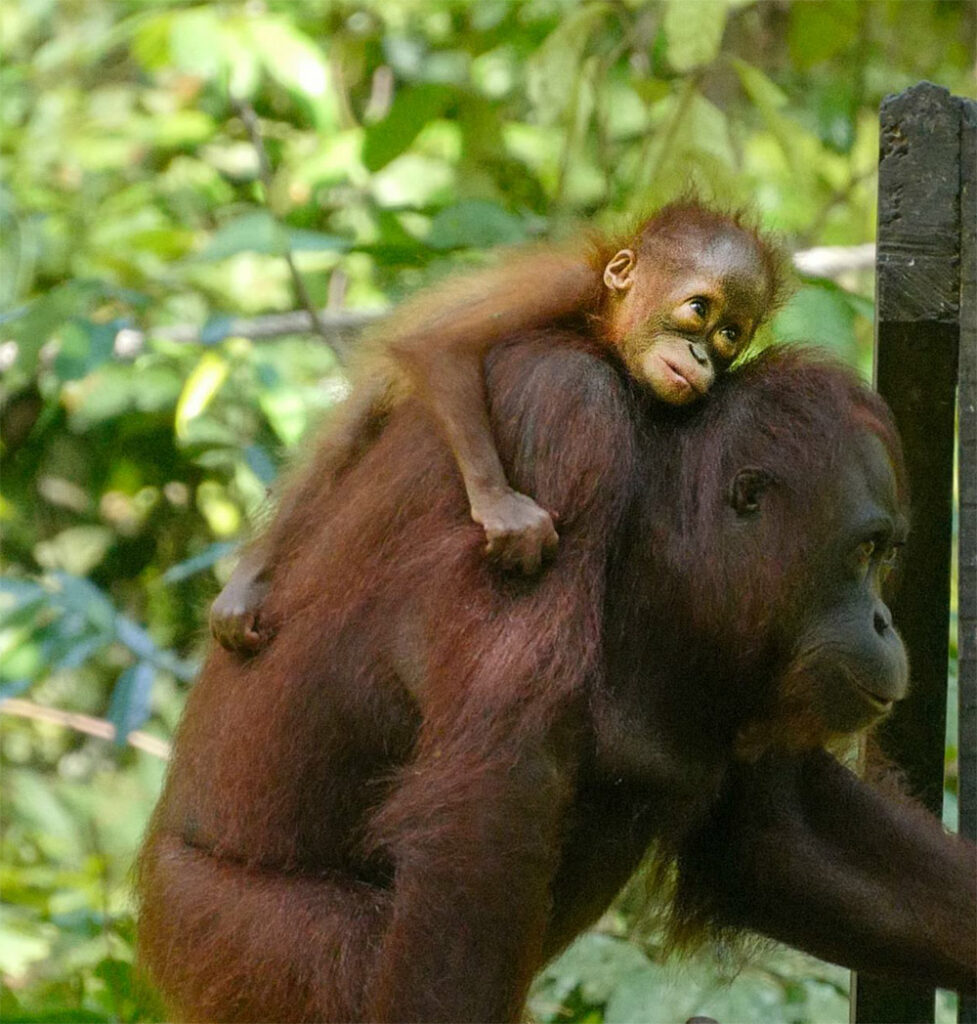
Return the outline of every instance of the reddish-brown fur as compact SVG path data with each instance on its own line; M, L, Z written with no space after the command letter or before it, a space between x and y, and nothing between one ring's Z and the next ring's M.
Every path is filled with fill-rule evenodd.
M486 405L483 359L493 347L530 330L574 326L617 355L632 377L666 403L679 405L698 400L733 359L747 349L757 327L773 311L783 291L783 255L739 215L713 210L691 200L668 205L615 240L592 233L567 246L539 245L511 251L491 267L449 279L405 302L364 346L360 380L352 399L341 409L316 460L319 477L335 478L369 447L391 410L410 393L418 399L437 423L457 461L474 519L485 528L487 554L503 569L534 575L557 547L558 534L548 509L513 485L499 459ZM313 495L303 491L287 500L276 528L250 546L212 607L212 632L230 650L249 652L260 649L278 626L264 602L270 566L278 559L277 544L295 534L287 501L296 504L299 518L313 510ZM706 310L701 316L692 312L693 303Z
M898 445L884 406L841 371L786 352L772 352L719 382L708 403L680 411L648 401L609 355L582 335L546 331L501 346L488 361L492 424L511 480L558 513L562 540L553 565L536 581L503 577L486 564L454 462L425 411L412 400L399 405L375 443L344 471L338 488L312 466L276 543L279 554L267 602L281 629L274 643L248 662L215 647L187 704L167 784L139 862L141 958L179 1018L196 1021L518 1021L533 974L603 910L652 844L677 873L672 926L676 941L727 927L752 927L848 965L958 988L974 985L974 853L919 810L883 797L822 752L816 723L794 743L777 683L787 663L797 611L820 592L807 567L830 531L817 499L834 482L853 437L874 429L899 467ZM750 464L771 467L784 481L769 549L740 555L741 573L730 580L719 534L731 471ZM779 718L786 742L737 756L737 738L753 724Z

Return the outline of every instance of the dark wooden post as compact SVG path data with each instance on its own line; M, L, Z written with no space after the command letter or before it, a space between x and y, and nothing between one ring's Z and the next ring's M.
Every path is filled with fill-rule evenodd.
M958 543L959 586L958 617L958 700L959 832L977 842L977 102L963 100L961 142L961 223L962 227L960 313L961 317L958 409L959 452L958 461L959 522ZM977 998L971 994L961 997L958 1018L960 1024L977 1024Z
M911 789L938 816L942 808L949 627L955 409L960 331L961 169L962 102L941 88L925 82L884 101L881 109L877 257L875 383L892 408L904 441L915 514L893 617L908 644L914 691L888 722L880 737L885 751L904 771ZM933 1024L934 992L923 987L854 976L852 998L853 1020L861 1024Z

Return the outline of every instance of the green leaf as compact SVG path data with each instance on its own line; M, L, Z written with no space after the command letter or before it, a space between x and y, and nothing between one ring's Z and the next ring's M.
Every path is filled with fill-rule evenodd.
M694 82L690 79L684 83L680 92L666 101L667 118L664 125L658 129L647 160L635 168L636 178L647 192L647 200L664 200L690 184L705 188L707 193L728 195L736 166L736 157L731 140L728 120L723 112L695 90Z
M74 851L84 849L86 845L81 838L83 826L73 815L61 797L48 780L38 773L19 771L9 779L10 789L5 792L5 809L35 824L47 840L53 839Z
M797 143L803 133L800 127L789 120L781 111L787 104L787 97L773 82L758 69L747 62L734 58L731 62L739 77L744 90L756 106L769 131L773 135L791 168L799 175L806 175L809 171L800 160L801 148Z
M117 746L124 746L130 732L140 727L148 719L150 712L150 701L152 686L155 679L155 668L149 663L141 661L123 670L114 688L106 718L115 725L116 733L114 741Z
M40 929L29 927L26 921L16 919L10 909L5 907L4 920L0 921L0 970L13 977L21 977L31 964L50 955L52 940L40 933ZM6 1022L20 1022L25 1020L7 984L0 987L0 1006L4 1011L1 1019ZM20 909L20 916L25 913Z
M172 566L163 573L161 579L166 584L173 584L178 583L211 568L221 559L231 554L239 546L233 542L215 542L196 555Z
M58 571L50 574L55 587L52 594L52 602L59 604L67 611L80 611L90 624L98 630L107 633L115 628L116 610L108 596L98 587L90 581L80 576Z
M65 322L74 317L80 317L89 311L94 301L104 293L100 282L92 281L73 280L56 287L24 308L21 314L7 323L7 331L19 344L18 362L26 372L32 372L41 347L55 335Z
M351 248L351 241L338 236L304 229L290 229L280 224L268 210L254 210L226 221L215 233L208 244L194 259L213 263L247 251L282 257L288 251L345 252Z
M208 114L199 110L176 110L166 116L150 119L135 126L139 129L133 133L135 137L144 139L147 143L162 148L184 148L200 145L216 133L216 124Z
M173 15L170 27L169 53L172 64L177 69L207 78L215 77L220 69L220 56L215 43L220 31L220 22L216 10L208 7L195 7L179 11Z
M249 26L252 44L268 74L291 92L303 100L311 110L319 130L334 129L338 122L335 97L333 93L329 68L324 52L312 39L293 26L285 17L261 17L253 20Z
M542 997L564 1001L578 986L586 1003L598 1005L605 1003L622 979L635 971L647 968L650 962L639 948L628 941L597 933L585 933L578 938L559 958L547 966L541 975L536 987Z
M228 94L236 99L251 99L260 85L260 61L251 40L249 21L247 17L233 17L223 23L220 40L220 49L227 78L227 86Z
M295 444L308 428L309 410L299 394L293 390L279 389L274 391L264 391L259 397L259 405L270 426L280 440L287 446Z
M635 1021L652 1019L681 1021L687 1018L689 1008L695 1004L694 989L679 994L668 989L666 972L658 965L647 963L644 967L632 971L622 978L611 993L606 1005L603 1020L609 1024L630 1024ZM749 1020L751 1024L756 1024L751 1017L736 1020Z
M0 701L16 697L25 692L33 685L34 680L30 678L9 681L0 685Z
M526 63L526 90L541 124L553 124L565 113L575 91L572 84L579 74L581 65L589 39L597 27L611 9L607 3L589 3L576 6L567 13Z
M712 62L719 52L725 27L728 5L725 0L667 0L663 21L663 27L667 45L667 58L670 65L676 72L687 72Z
M167 12L149 18L141 22L137 27L132 38L131 53L139 65L146 71L159 71L172 63L171 42L173 15Z
M312 252L345 252L351 248L352 243L342 237L304 229L287 229L287 238L288 248L293 252L307 251Z
M152 665L156 668L170 673L182 681L190 681L198 670L193 663L179 658L171 652L157 646L147 631L125 615L118 614L115 618L116 638L140 659Z
M252 444L246 447L244 451L246 464L255 475L263 486L269 487L278 476L278 468L264 445Z
M7 617L25 608L35 607L48 599L48 591L32 580L24 580L0 577L0 622L5 621Z
M370 126L365 133L362 158L367 169L374 172L383 167L406 150L428 122L442 116L454 99L454 90L446 86L431 82L402 88L397 94L386 118Z
M107 645L107 638L102 635L95 635L83 640L75 640L58 656L51 659L51 669L57 671L78 669Z
M525 228L519 219L495 203L485 200L467 200L441 210L432 221L427 243L431 248L442 250L466 247L483 248L522 241L525 237Z
M230 335L236 318L225 314L211 314L202 327L200 333L200 340L201 344L209 346L218 344Z
M819 138L836 152L849 153L855 141L858 108L857 103L856 82L847 80L827 81L814 96Z
M805 70L845 51L855 42L858 34L859 12L856 0L822 0L817 3L796 3L791 5L788 33L788 43L791 59L797 68Z
M122 325L118 322L98 324L82 319L76 319L65 325L60 334L60 345L53 367L57 376L63 381L80 379L112 358L116 334Z
M803 341L823 346L832 350L843 359L850 362L857 361L857 345L854 331L855 311L845 291L830 283L805 285L796 292L785 307L774 317L772 328L775 338L784 341Z
M738 74L744 89L753 101L762 112L774 111L788 105L788 97L778 86L757 67L739 58L732 58L731 62Z
M268 210L255 210L236 217L223 223L214 234L209 243L197 256L198 260L211 262L220 260L248 251L271 255L282 255L286 250L286 237L284 231Z

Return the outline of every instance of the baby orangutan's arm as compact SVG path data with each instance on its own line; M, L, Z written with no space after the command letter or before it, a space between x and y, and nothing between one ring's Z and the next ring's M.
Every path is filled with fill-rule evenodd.
M418 297L396 316L385 345L391 357L403 370L415 392L437 420L453 452L464 483L473 519L485 528L486 553L506 569L535 574L545 557L555 551L558 539L550 513L510 486L499 458L488 415L482 360L490 346L526 331L538 329L597 305L601 288L600 276L583 255L542 250L523 254L497 268L451 281Z
M747 348L759 323L768 315L782 286L777 252L766 240L730 216L693 204L677 203L652 216L621 246L595 240L567 249L539 247L508 254L493 268L454 278L411 299L391 315L372 341L378 347L367 382L356 390L317 461L333 479L373 442L386 410L410 390L435 418L451 449L464 482L472 518L484 528L487 554L505 569L534 575L559 541L551 513L510 486L498 454L489 415L483 368L484 356L492 346L576 316L589 335L617 352L628 372L662 402L680 406L700 399L723 370ZM256 651L275 628L258 615L268 587L268 566L275 556L276 540L273 535L253 545L214 604L210 627L223 645L242 651ZM277 519L287 528L292 516L314 515L322 494L320 477L316 495L295 495Z

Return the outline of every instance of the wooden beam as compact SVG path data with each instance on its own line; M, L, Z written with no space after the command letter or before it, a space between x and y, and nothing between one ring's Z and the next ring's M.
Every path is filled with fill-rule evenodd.
M938 816L942 810L949 627L953 484L954 424L960 320L960 103L946 90L925 82L884 101L881 108L877 256L875 384L892 409L904 443L915 515L892 614L909 650L913 690L879 734L883 749L903 771L912 791ZM852 992L853 1021L859 1024L933 1024L934 990L856 974Z
M961 228L960 314L961 318L958 405L958 483L959 505L958 558L958 725L959 832L977 843L977 102L964 100L962 104L961 155ZM972 993L961 997L958 1018L959 1024L977 1024L977 997Z

